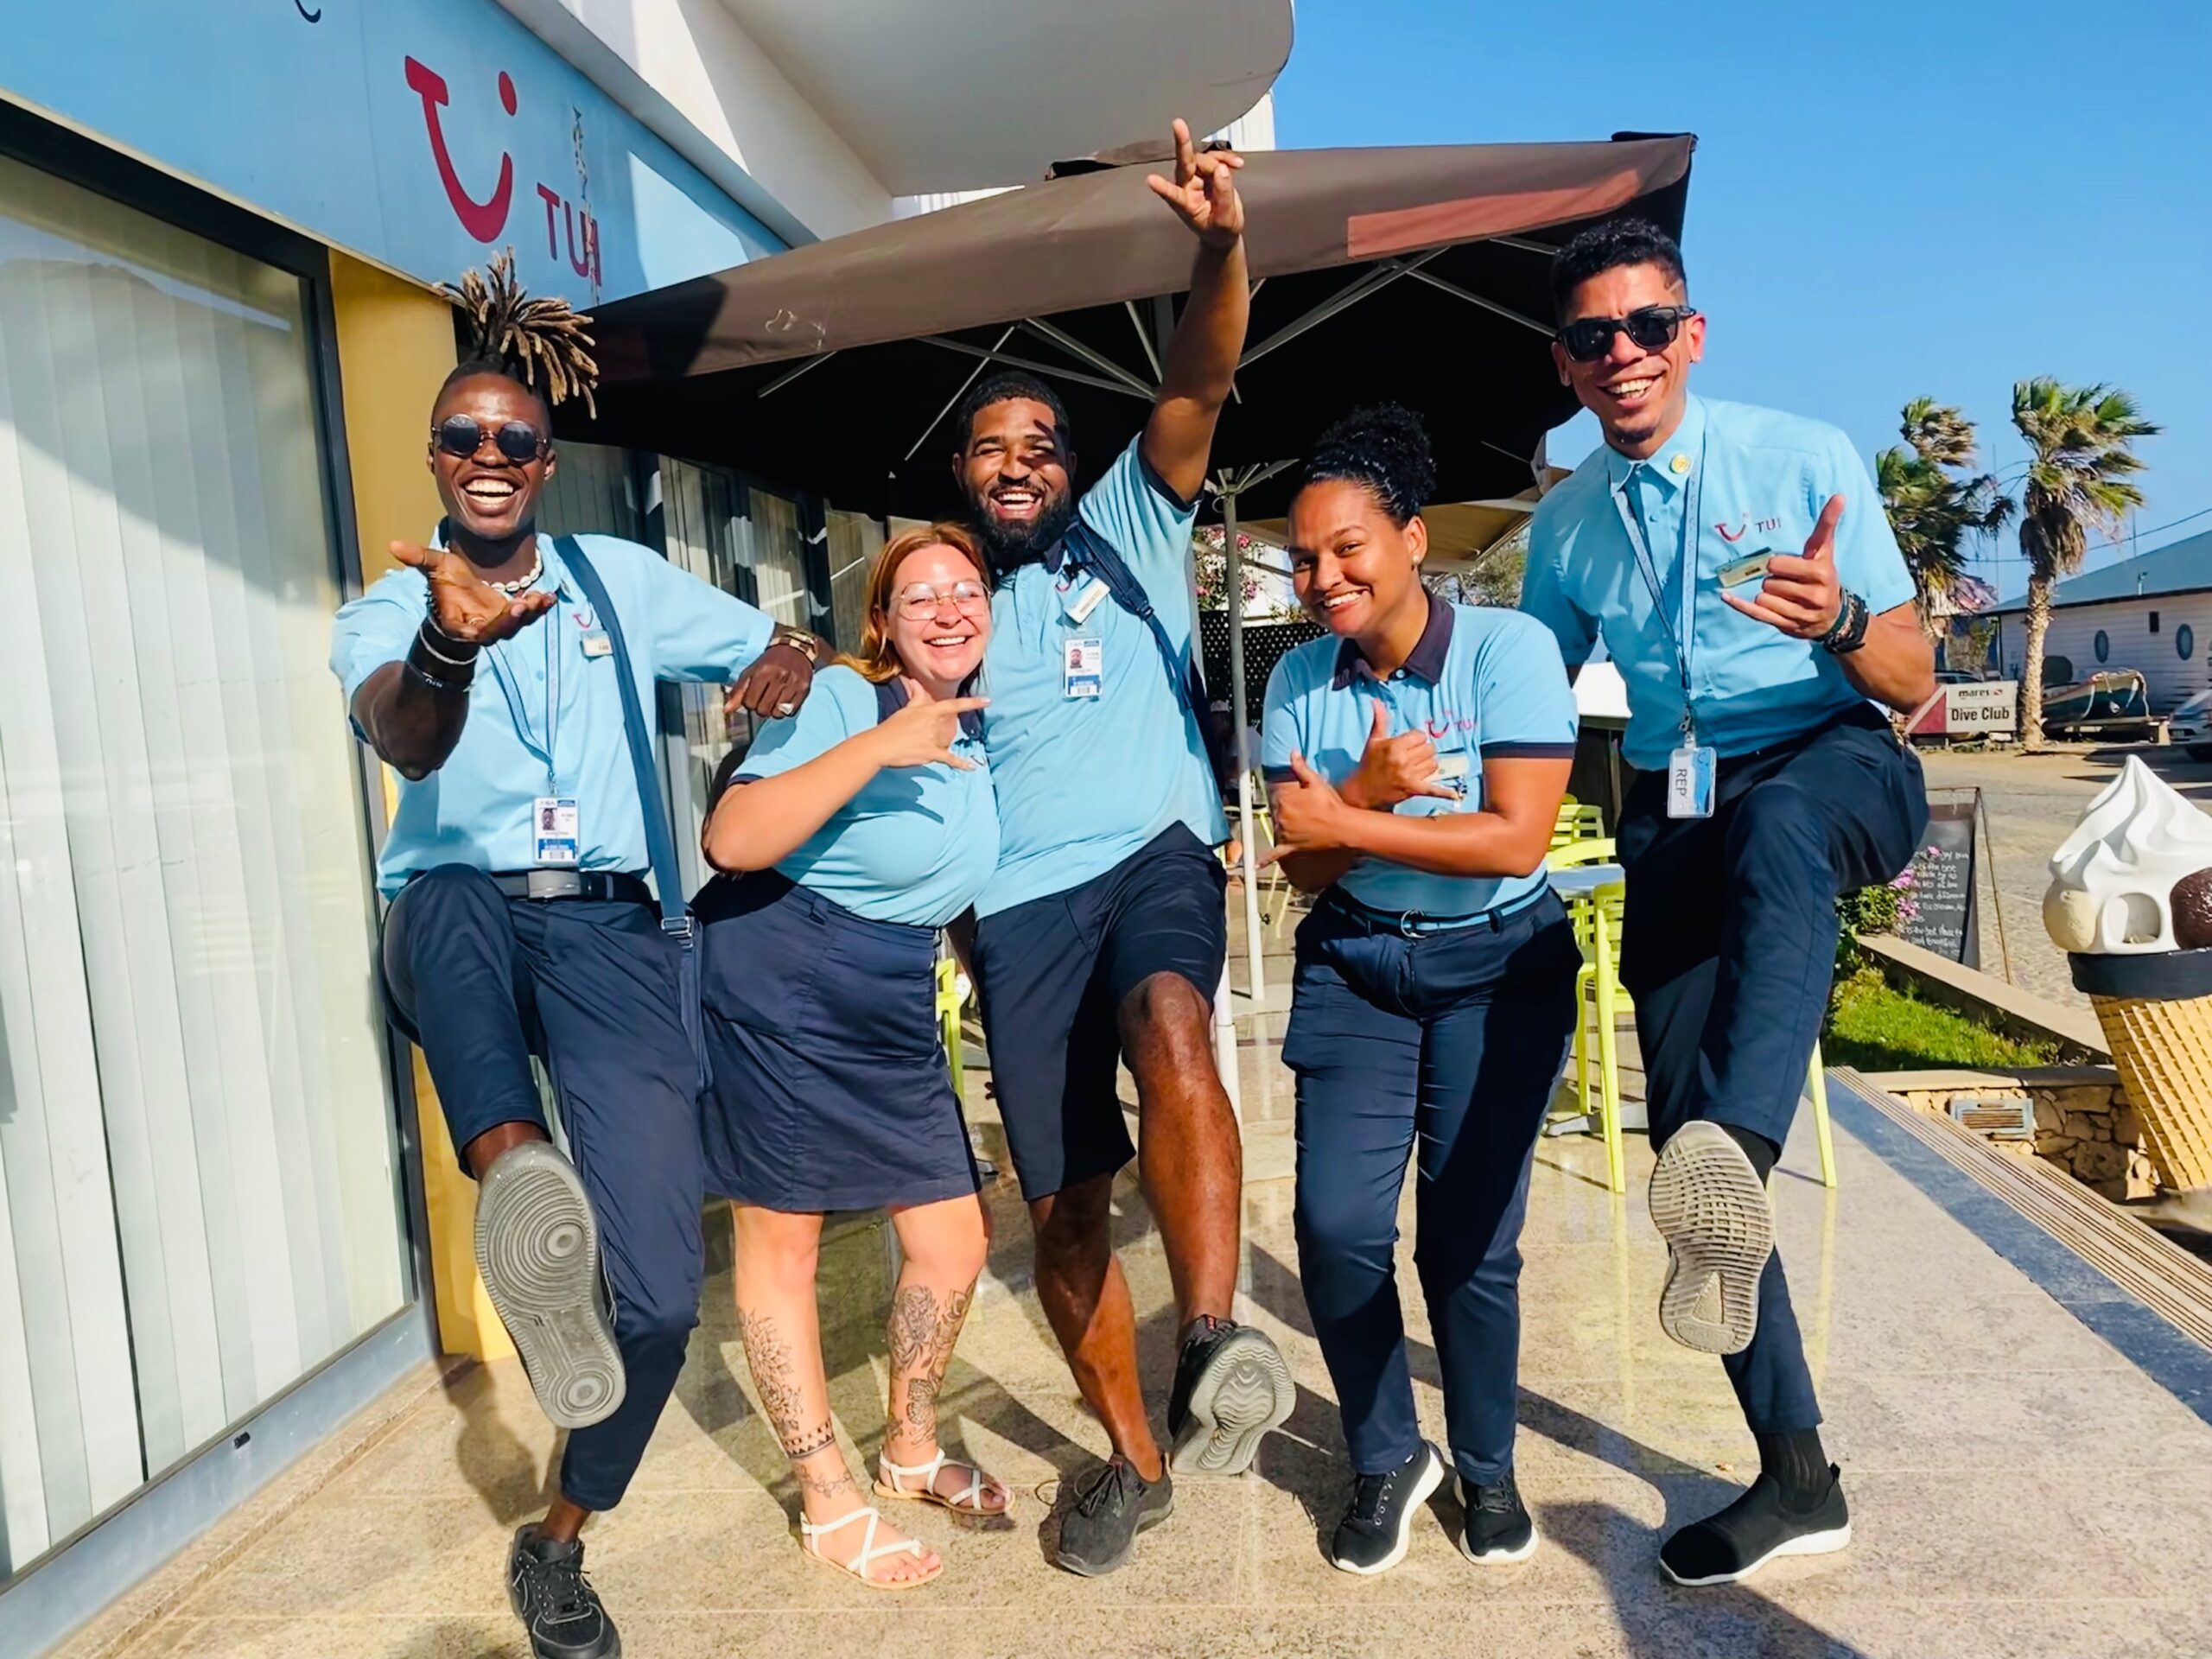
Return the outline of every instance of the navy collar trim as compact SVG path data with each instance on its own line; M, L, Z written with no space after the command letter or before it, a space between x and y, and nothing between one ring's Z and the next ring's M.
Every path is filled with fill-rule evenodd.
M909 700L909 695L902 678L894 675L891 679L874 683L879 723L904 709ZM970 740L980 740L982 734L982 715L977 710L969 710L962 714L959 718L963 736Z
M1453 630L1453 607L1431 594L1428 598L1428 614L1422 632L1402 667L1433 685L1441 683ZM1344 690L1351 685L1367 663L1356 640L1347 638L1340 643L1331 686L1332 690Z

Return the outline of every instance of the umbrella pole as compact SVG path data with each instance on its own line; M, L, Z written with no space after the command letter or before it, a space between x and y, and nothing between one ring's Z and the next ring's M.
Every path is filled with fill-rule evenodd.
M1249 998L1261 1116L1268 1116L1271 1080L1266 1039L1264 935L1259 899L1252 782L1255 757L1248 752L1248 699L1246 695L1241 559L1237 542L1237 494L1234 490L1224 494L1225 576L1233 743L1236 761L1238 835L1241 842Z

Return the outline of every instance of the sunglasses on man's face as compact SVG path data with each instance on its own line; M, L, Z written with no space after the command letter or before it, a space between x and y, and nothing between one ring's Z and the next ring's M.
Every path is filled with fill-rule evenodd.
M1620 318L1581 318L1561 327L1556 337L1570 359L1586 364L1601 359L1610 353L1616 334L1624 333L1637 347L1647 352L1662 351L1676 340L1683 321L1699 314L1688 306L1662 305L1640 308Z
M478 454L488 435L504 458L524 466L539 458L550 446L550 440L530 423L512 420L489 430L474 416L455 414L435 427L432 435L436 447L444 453L460 458L470 458Z

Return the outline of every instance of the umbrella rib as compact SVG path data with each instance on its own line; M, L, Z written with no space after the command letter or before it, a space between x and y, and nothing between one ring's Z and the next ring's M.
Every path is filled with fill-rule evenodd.
M1554 327L1538 321L1498 302L1490 300L1433 273L1416 270L1409 272L1415 279L1481 308L1534 330L1549 339L1557 332Z
M919 341L961 354L981 359L987 364L997 364L1046 377L1055 377L1151 402L1152 393L1135 391L1116 380L984 348L937 335L917 336Z
M1392 260L1373 266L1355 281L1244 353L1236 366L1240 370L1403 276L1418 271L1421 266L1446 251L1437 247L1411 261Z
M1551 257L1560 251L1557 247L1510 235L1500 235L1487 238L1499 245Z
M809 358L800 365L776 378L755 393L757 398L764 399L792 383L838 354L836 350L832 351Z
M1139 314L1133 300L1125 300L1124 306L1140 340L1141 344L1156 379L1164 379L1164 370L1151 336Z
M912 461L925 442L966 395L989 363L987 359L976 364L959 386L920 433L902 459L902 464ZM994 350L1002 347L1015 331L1015 325L1008 325L995 344Z
M1157 396L1158 385L1150 385L1107 356L1048 321L1036 318L1024 319L1021 325L1084 361L1150 399Z

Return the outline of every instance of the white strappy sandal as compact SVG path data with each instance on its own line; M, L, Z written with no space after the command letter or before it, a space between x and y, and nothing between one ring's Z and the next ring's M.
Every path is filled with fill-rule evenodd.
M936 1570L915 1578L901 1580L879 1580L868 1570L875 1560L905 1552L919 1558L925 1551L920 1541L910 1539L879 1547L874 1541L882 1517L875 1508L868 1505L818 1525L800 1517L799 1525L806 1551L819 1562L852 1575L870 1587L887 1591L907 1591L934 1581L944 1571L941 1560ZM841 1562L822 1554L818 1540L865 1516L867 1526L861 1550L850 1562Z
M970 1481L957 1496L949 1497L936 1490L935 1480L950 1459L941 1448L927 1464L916 1466L899 1465L880 1455L874 1491L881 1497L936 1503L962 1516L994 1519L1011 1513L1012 1491L974 1465L956 1464L970 1471ZM1006 1501L1000 1508L987 1508L981 1501L983 1493L993 1490L1002 1493ZM908 1486L909 1480L919 1482L918 1486Z

